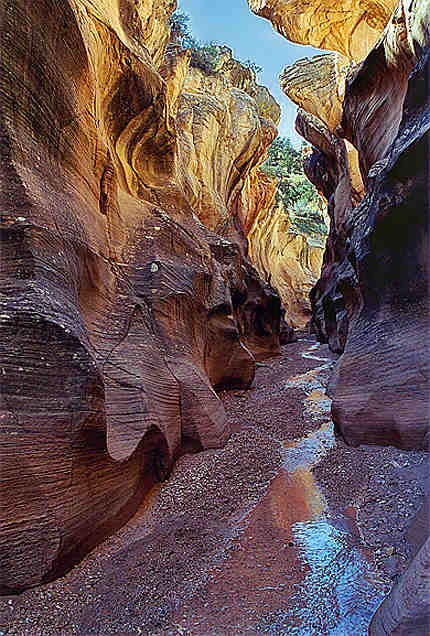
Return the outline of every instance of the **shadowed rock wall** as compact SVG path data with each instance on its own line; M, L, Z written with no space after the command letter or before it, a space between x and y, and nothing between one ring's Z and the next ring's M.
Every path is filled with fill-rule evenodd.
M399 2L396 7L389 3L371 3L367 6L344 6L332 14L328 3L314 2L301 5L283 0L249 1L251 10L271 20L277 30L293 41L334 49L335 53L304 60L286 68L281 77L281 84L285 91L300 107L296 125L299 131L316 149L305 161L305 172L327 200L331 224L321 277L312 291L313 327L322 341L328 341L332 350L344 353L337 366L336 385L333 389L333 415L337 430L349 443L393 444L403 448L428 448L428 220L428 52L429 4L420 0ZM307 21L308 29L298 29Z
M159 0L133 2L69 0L2 1L1 168L0 368L1 376L0 453L1 470L0 591L6 593L38 584L61 573L134 512L146 490L157 480L164 480L185 442L198 449L223 445L230 433L215 387L250 385L254 377L255 355L263 357L279 350L280 302L274 291L261 282L245 258L245 237L235 202L253 167L259 163L275 134L279 108L264 88L257 86L251 73L231 61L234 72L209 77L194 68L189 74L189 53L164 56L169 38L168 17L177 5L175 1Z
M313 325L321 341L328 342L332 349L341 353L332 384L332 413L337 432L350 444L370 443L412 449L428 449L429 381L428 247L430 88L429 4L423 0L400 0L399 4L380 2L345 4L335 10L324 0L304 4L285 0L248 0L252 11L272 21L276 29L291 40L337 51L333 54L302 61L285 70L280 80L286 93L301 106L296 122L297 130L316 148L305 164L306 173L327 199L331 223L321 277L312 291ZM430 630L428 506L418 514L426 519L421 541L408 568L374 616L369 632L372 636L425 634Z

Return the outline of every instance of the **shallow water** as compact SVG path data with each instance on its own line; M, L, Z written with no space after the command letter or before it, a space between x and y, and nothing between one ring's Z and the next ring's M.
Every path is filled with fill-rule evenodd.
M287 385L301 388L305 392L304 407L307 416L324 420L319 429L294 442L284 442L283 472L278 476L285 482L282 500L286 510L282 513L278 510L276 518L285 520L284 527L291 534L291 543L295 546L298 571L307 573L289 587L288 609L266 614L264 623L260 625L261 633L274 634L290 634L294 636L315 636L321 634L333 636L364 636L373 614L383 597L379 590L377 576L361 543L355 519L351 520L351 510L340 512L333 517L329 516L327 503L314 480L311 470L335 444L333 422L329 419L331 403L320 376L330 365L330 360L313 354L320 345L313 345L301 356L326 363L322 366L288 380ZM274 479L269 489L268 497L273 497L279 486Z
M309 469L314 465L327 453L329 449L335 445L333 421L330 421L323 423L319 429L300 440L294 443L288 442L284 442L284 460L283 465L286 470L293 472L300 467Z
M218 565L215 579L206 587L204 608L195 601L188 616L199 616L198 626L191 627L191 619L180 612L177 617L192 634L287 634L293 636L365 636L372 615L382 599L378 586L377 576L361 540L355 521L355 509L329 513L328 504L313 476L312 469L336 443L330 416L331 401L326 395L323 376L332 361L314 354L320 345L311 345L301 356L324 362L320 367L288 379L286 385L303 389L303 406L306 418L321 421L320 427L297 441L281 441L283 460L280 470L267 486L265 495L250 511L246 511L237 522L238 532L234 547Z
M284 478L286 483L283 493L284 504L289 511L275 515L278 520L283 519L285 528L290 534L290 543L294 544L297 576L290 578L285 609L266 613L264 622L261 626L261 633L274 634L289 634L297 636L311 636L322 634L334 636L364 636L374 611L382 599L378 591L377 578L349 518L341 513L332 519L328 516L326 503L308 470L299 467L291 476L287 472Z

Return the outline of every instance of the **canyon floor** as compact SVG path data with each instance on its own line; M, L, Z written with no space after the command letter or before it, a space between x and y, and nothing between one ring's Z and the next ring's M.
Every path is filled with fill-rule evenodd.
M152 490L135 516L118 532L94 550L66 576L40 588L1 600L0 633L38 636L104 634L193 634L197 635L266 634L365 636L372 614L406 564L409 554L406 531L421 501L428 467L424 453L366 447L350 448L334 437L326 388L336 357L309 336L301 336L297 342L284 346L281 355L259 365L253 387L250 391L225 391L220 393L234 432L225 448L181 456L170 479Z

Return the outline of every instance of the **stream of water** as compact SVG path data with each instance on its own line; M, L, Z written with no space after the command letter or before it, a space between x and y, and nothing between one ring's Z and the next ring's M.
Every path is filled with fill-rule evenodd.
M326 386L332 361L324 355L324 348L307 339L285 349L284 355L261 368L252 391L230 392L222 396L234 434L223 448L181 456L169 480L154 487L133 519L95 550L85 560L61 579L8 601L9 636L86 636L90 634L141 634L167 636L182 634L201 636L281 635L300 636L366 636L370 619L381 600L381 587L369 552L361 539L354 507L335 509L329 492L321 490L313 471L334 447L335 443Z

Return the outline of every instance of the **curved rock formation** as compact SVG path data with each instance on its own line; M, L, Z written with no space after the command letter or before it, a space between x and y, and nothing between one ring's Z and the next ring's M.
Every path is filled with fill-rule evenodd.
M383 602L373 619L369 629L369 636L421 636L428 633L430 624L429 587L430 555L430 537L422 547L391 593Z
M327 202L327 211L331 220L324 258L324 265L320 279L310 294L313 316L312 325L321 340L329 343L333 351L342 352L345 344L349 323L358 298L356 278L351 266L345 257L347 239L346 234L346 223L352 209L362 199L364 188L359 168L357 150L349 143L339 139L337 132L342 116L342 101L344 96L346 77L352 66L351 61L337 53L302 60L285 69L281 77L281 86L288 96L300 106L296 124L297 131L317 149L305 158L304 164L305 172Z
M245 237L236 200L254 166L259 164L274 135L279 109L264 89L256 85L251 73L230 62L230 75L208 76L194 69L188 74L189 54L164 56L169 38L167 19L177 4L171 0L127 1L43 0L8 2L0 1L0 14L3 27L1 105L2 179L0 331L1 404L0 437L2 480L0 592L8 593L36 585L61 573L134 512L146 490L157 480L165 479L185 440L192 440L196 449L222 445L230 433L214 387L251 385L257 356L279 351L281 309L278 296L260 281L244 256Z
M295 328L304 329L311 318L311 305L309 301L309 293L316 282L321 271L324 243L324 237L313 239L292 230L290 216L280 201L277 205L273 200L261 207L248 233L249 253L250 259L263 279L267 281L279 293L289 321Z
M329 342L333 350L344 353L337 367L337 384L333 398L333 414L338 432L350 443L394 444L403 448L426 448L428 444L428 362L427 340L421 336L427 332L428 263L426 253L428 227L427 150L425 133L428 129L425 54L428 38L429 8L425 2L402 0L395 9L388 2L350 8L344 5L334 16L325 2L314 2L301 6L294 2L277 1L257 2L249 1L251 9L272 21L276 29L294 41L335 49L337 53L298 62L284 71L281 82L287 94L302 107L297 120L298 131L318 149L306 161L306 173L327 199L331 225L321 278L311 293L314 327L321 339ZM366 27L367 37L358 37ZM325 14L331 28L321 19Z
M400 0L397 5L383 2L344 4L338 9L318 0L306 4L284 0L248 0L252 10L273 22L275 28L291 40L337 51L355 64L339 75L336 55L302 61L286 69L281 80L286 91L304 110L298 111L297 129L316 149L306 161L306 173L327 199L331 225L321 277L312 292L313 324L321 340L329 342L331 348L343 353L337 365L332 391L332 413L337 432L350 444L368 443L397 446L405 449L428 448L429 387L428 314L428 230L429 190L428 173L430 114L429 86L430 68L430 6L423 0ZM371 622L370 634L422 635L430 629L429 601L429 545L428 538Z
M396 4L396 0L367 0L358 3L353 0L348 0L340 5L334 6L330 0L312 0L305 2L301 0L248 0L248 4L254 13L269 20L278 32L292 42L310 45L320 49L337 51L349 58L360 62L376 41L387 23Z
M333 405L333 413L338 430L349 442L358 443L367 440L381 444L391 444L405 448L428 448L428 436L428 299L428 149L427 132L430 125L430 116L427 87L425 97L422 87L428 80L427 54L420 59L409 79L408 92L403 105L401 126L393 142L380 162L374 163L367 176L367 193L362 202L354 211L349 259L353 259L363 303L354 320L344 353L338 367L338 380Z

